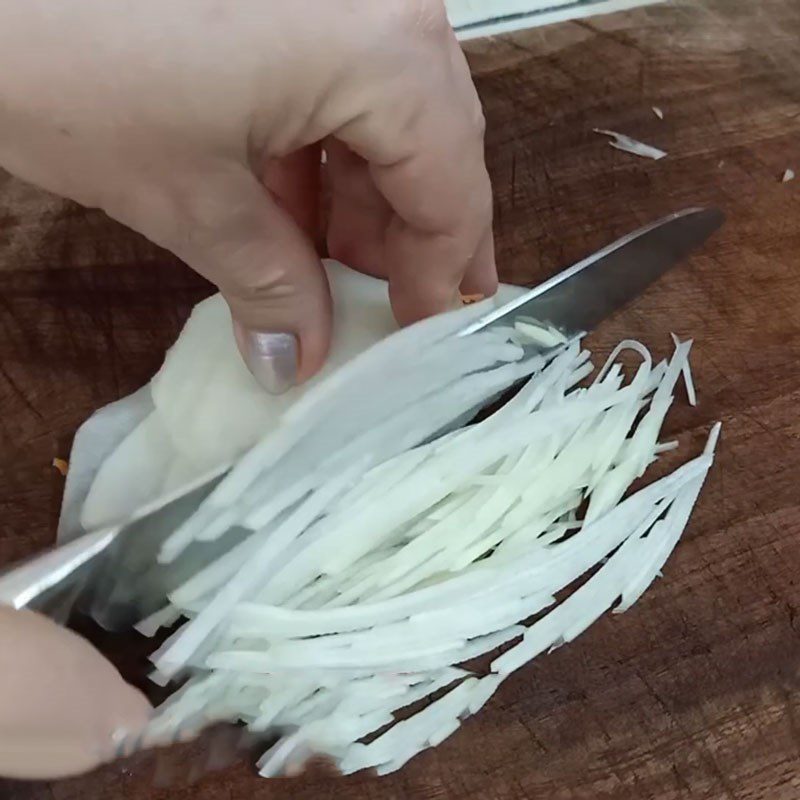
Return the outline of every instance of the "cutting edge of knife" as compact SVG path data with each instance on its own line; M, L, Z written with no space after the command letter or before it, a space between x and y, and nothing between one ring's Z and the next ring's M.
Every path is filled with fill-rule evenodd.
M474 321L456 335L460 337L467 336L484 329L534 299L541 296L589 266L623 247L642 236L670 222L700 213L714 213L718 219L715 230L721 226L725 218L723 212L718 209L698 206L688 208L665 216L622 237L546 280L529 291Z
M230 464L225 464L200 476L181 488L172 491L144 505L127 519L100 529L89 531L65 543L61 543L17 564L12 564L7 572L0 574L0 606L9 606L17 610L28 607L47 592L77 573L80 568L105 551L131 526L145 518L157 515L168 506L217 480L230 468Z
M118 528L87 534L67 543L46 551L16 567L12 567L10 572L0 577L0 605L7 605L17 610L27 607L32 601L61 582L106 549L114 540L119 532Z
M157 513L166 506L214 480L227 470L228 464L222 469L215 470L198 478L189 485L143 507L132 518L103 530L90 532L73 541L50 550L16 567L12 567L10 572L0 575L0 603L22 609L35 597L56 585L59 581L107 548L127 526L147 516ZM459 332L457 336L466 336L484 329L534 299L543 295L589 266L643 235L673 221L698 213L711 213L717 217L717 229L724 220L724 215L718 208L692 207L668 215L619 239L553 276L506 304L484 315Z

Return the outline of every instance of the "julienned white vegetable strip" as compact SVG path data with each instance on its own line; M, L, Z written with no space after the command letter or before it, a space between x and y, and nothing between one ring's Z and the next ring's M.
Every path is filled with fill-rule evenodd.
M311 752L329 755L345 773L371 767L388 773L455 732L463 718L481 709L508 674L544 652L572 640L607 610L626 611L658 575L685 527L712 462L719 426L712 430L706 451L672 473L623 499L629 487L668 446L657 439L681 375L691 401L695 400L687 359L692 342L678 343L670 361L656 364L639 342L622 342L592 383L576 388L587 375L588 357L577 342L562 343L559 332L524 321L517 330L494 331L462 339L449 336L465 322L459 322L439 320L401 333L369 351L301 401L286 425L257 447L165 549L164 559L176 557L188 542L224 536L232 525L251 529L253 534L171 594L168 605L141 624L147 634L181 614L190 619L154 655L158 676L165 679L188 668L194 676L162 707L149 732L154 743L215 720L242 720L255 731L273 731L284 736L258 763L263 775L277 775ZM527 381L511 401L481 423L453 427L505 388L527 376ZM386 387L385 374L394 354L420 351L420 368ZM483 678L455 667L501 648ZM626 385L618 356L632 350L642 361ZM399 723L393 714L430 697L434 701ZM558 344L549 355L532 355L530 350ZM588 572L590 576L565 598L562 593Z
M687 395L687 399L691 406L697 406L697 399L692 374L690 365L688 360L683 364L682 373ZM678 347L681 343L677 336L673 333L671 336L676 347Z
M496 363L499 349L517 359L522 356L521 348L508 347L491 332L461 340L451 335L493 308L489 300L454 312L429 319L388 337L352 360L306 395L285 415L282 426L249 452L222 482L190 520L164 545L163 560L170 560L220 516L237 504L241 515L250 510L253 499L258 504L269 494L288 491L334 453L333 460L340 449L358 439L360 434L368 436L403 409L413 406L424 397L435 398L444 387L457 385L460 378ZM396 439L388 439L383 443L385 450L374 454L375 463L412 446L400 447ZM392 364L415 365L411 374L392 373ZM391 391L387 390L387 374L392 374ZM375 397L381 397L384 402L376 404ZM424 439L427 425L420 432ZM455 406L452 419L459 414Z
M595 133L605 135L611 138L610 145L616 149L639 156L655 160L660 160L668 155L666 152L656 147L641 142L629 136L614 131L602 129L594 129Z

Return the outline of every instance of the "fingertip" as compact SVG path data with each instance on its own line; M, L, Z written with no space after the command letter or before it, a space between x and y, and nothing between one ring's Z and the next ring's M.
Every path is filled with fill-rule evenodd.
M224 251L218 253L218 262L211 277L219 287L230 309L237 345L246 364L258 381L268 392L279 394L313 376L323 365L329 349L332 327L332 313L330 289L322 262L311 241L288 213L276 205L265 194L259 198L261 212L248 219L248 228L238 231L236 238L227 239Z
M308 380L320 370L326 361L330 346L332 327L332 312L329 288L321 263L319 267L325 283L303 301L300 297L293 301L277 299L259 303L241 302L235 297L225 296L231 312L235 340L243 361L260 386L269 394L280 395Z
M264 390L273 395L281 395L297 384L299 369L299 343L297 337L292 333L252 330L234 319L234 332L241 356L254 378Z
M112 760L118 757L130 754L143 739L144 733L153 715L153 708L143 693L127 683L123 683L115 698L115 707L113 708L110 733L101 756L103 760Z
M153 707L144 693L137 688L125 682L125 687L127 691L121 710L123 715L122 721L130 727L136 730L140 730L146 726L152 718L153 712Z
M409 324L430 316L460 307L462 294L488 296L494 295L499 287L494 255L494 243L490 225L484 228L484 234L470 235L467 231L458 236L425 232L396 221L390 229L387 241L387 260L389 267L389 294L395 316L400 324Z
M461 293L465 295L479 295L485 298L494 296L497 292L499 287L499 281L496 270L493 266L492 268L483 268L478 271L471 270L467 272L461 285Z

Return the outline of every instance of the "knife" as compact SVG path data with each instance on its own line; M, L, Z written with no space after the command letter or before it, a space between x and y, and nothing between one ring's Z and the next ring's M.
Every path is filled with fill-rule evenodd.
M458 334L465 336L496 325L510 325L518 317L531 318L544 327L556 328L567 340L593 330L602 321L627 305L672 267L684 260L692 251L706 241L723 223L725 217L719 209L690 208L667 216L620 239L551 278L516 299L478 319Z
M669 269L679 263L721 226L725 216L717 209L692 208L671 215L624 237L467 326L457 335L466 336L493 326L508 325L521 318L533 320L545 328L555 329L567 340L591 330L603 320L632 301ZM119 571L120 559L111 558L108 553L135 539L136 548L125 548L125 556L133 566L152 560L164 535L173 530L194 511L220 480L217 474L212 480L197 481L192 488L152 504L121 525L88 534L36 557L0 576L0 603L17 609L29 607L52 612L64 607L63 603L51 604L76 587L101 556L114 566L102 570L96 579L107 585L102 609L94 608L92 615L104 625L98 614L120 619L108 602L114 595L114 585L126 583ZM196 570L198 561L207 563L238 542L235 534L222 541L195 544L196 551L191 558L182 557L176 564L164 567L190 575ZM163 579L156 568L151 576L155 581Z

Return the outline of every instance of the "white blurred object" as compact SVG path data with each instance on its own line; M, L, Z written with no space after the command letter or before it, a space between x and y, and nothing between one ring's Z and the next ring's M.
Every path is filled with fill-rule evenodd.
M655 3L661 0L446 0L450 19L460 39L465 40L496 34L506 33L578 18L615 12Z
M280 396L266 395L248 372L237 351L227 307L219 294L198 303L174 346L168 351L164 364L152 381L133 395L100 409L78 430L72 450L58 533L60 543L124 519L137 509L233 462L277 426L284 413L311 389L357 355L397 329L389 303L387 283L352 270L329 259L325 264L336 310L331 351L327 364L311 381ZM494 301L501 306L526 290L502 284Z

